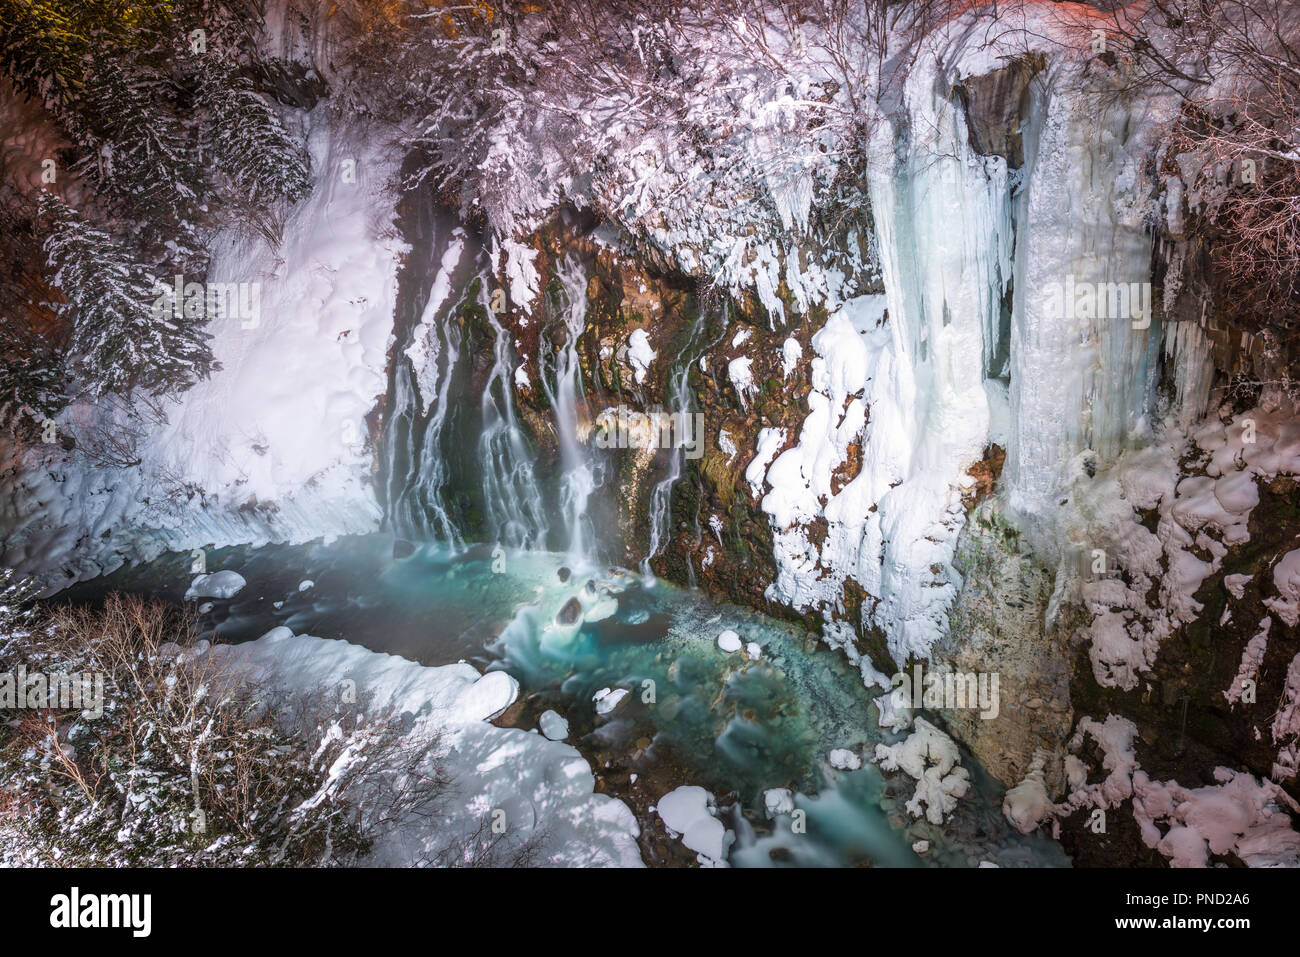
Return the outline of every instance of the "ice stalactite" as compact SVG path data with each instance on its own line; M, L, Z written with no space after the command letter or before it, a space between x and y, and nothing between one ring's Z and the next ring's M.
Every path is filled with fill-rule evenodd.
M1010 393L1013 434L1006 465L1011 506L1040 543L1048 541L1068 463L1086 449L1107 462L1151 433L1148 415L1155 385L1161 339L1160 320L1153 313L1151 290L1152 241L1142 222L1148 207L1137 183L1142 158L1151 146L1143 140L1143 130L1151 127L1153 104L1106 101L1069 87L1071 73L1037 94L1024 133L1026 144L1026 184L1017 205L1016 284L1013 306Z
M999 355L1013 239L1008 173L1004 159L973 154L960 109L920 82L911 89L913 122L878 129L869 187L886 294L853 300L834 313L814 338L813 389L798 445L777 457L765 476L772 490L762 502L775 527L778 576L768 596L801 609L820 608L826 616L828 641L849 650L833 618L842 610L842 588L847 579L859 581L873 599L864 607L862 626L882 629L895 660L921 655L946 631L946 615L961 583L951 561L965 514L961 499L964 470L981 458L990 430L988 376L1002 373ZM837 492L831 478L852 444L862 444L862 470ZM815 546L802 529L821 516L829 523L824 542Z
M947 611L961 583L951 561L965 512L960 500L964 471L982 456L989 435L991 394L985 383L1002 375L1003 302L1011 280L1014 234L1006 160L974 154L962 111L930 84L913 83L908 91L912 116L906 146L896 166L874 172L869 182L885 284L896 388L872 405L870 430L863 471L874 473L868 498L877 505L865 523L861 549L863 586L880 601L866 611L864 625L882 628L896 661L924 653L945 632Z

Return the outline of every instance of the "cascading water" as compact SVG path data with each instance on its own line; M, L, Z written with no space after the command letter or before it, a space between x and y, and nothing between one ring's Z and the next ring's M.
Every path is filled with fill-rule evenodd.
M486 287L482 287L478 297L494 334L493 365L481 399L482 428L478 445L487 520L493 540L511 548L542 549L546 547L548 529L544 501L533 467L534 454L518 424L513 396L510 338L492 310Z
M562 469L559 481L560 505L566 529L566 547L573 560L590 559L594 553L595 533L587 508L591 494L602 484L603 470L579 438L579 417L590 418L583 387L578 345L586 326L587 303L585 274L580 263L570 257L560 264L557 273L564 295L564 301L558 304L566 338L555 354L553 385L543 375L543 386L554 412Z
M512 384L512 342L494 310L492 270L481 241L426 197L418 200L404 230L412 248L402 293L408 325L398 330L406 345L394 356L389 408L383 444L384 484L388 524L397 534L416 540L438 540L459 551L469 539L488 539L512 548L545 548L548 532L545 505L533 467L535 453L517 421ZM487 351L490 337L492 361L476 410L473 398L476 379L472 357Z
M464 256L466 237L463 229L453 230L420 320L404 353L407 362L397 361L394 373L394 404L400 429L406 433L407 442L393 441L386 443L389 511L389 521L399 533L415 538L435 538L459 550L464 542L442 493L451 477L443 447L452 397L450 393L462 341L461 329L446 320L452 284ZM395 438L398 430L389 430Z
M649 548L640 566L641 573L653 580L651 562L662 550L669 538L670 508L672 489L682 476L685 452L681 447L675 447L668 451L670 457L668 473L655 487L652 493L649 512L650 538ZM670 412L685 415L690 413L691 397L689 386L689 376L692 364L718 341L697 345L705 326L705 311L701 310L693 322L690 334L678 355L671 380ZM686 560L689 583L693 588L696 583L694 568L688 552ZM697 515L695 531L699 531Z

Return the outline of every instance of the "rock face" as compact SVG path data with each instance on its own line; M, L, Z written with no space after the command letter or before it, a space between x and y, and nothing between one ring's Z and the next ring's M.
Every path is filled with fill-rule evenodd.
M579 622L582 617L582 606L580 601L575 597L569 599L556 615L556 623L563 626L571 626Z
M958 561L965 581L954 610L950 634L935 650L931 668L976 676L992 694L992 707L937 709L951 733L970 749L990 773L1008 788L1020 782L1031 769L1036 751L1045 753L1044 779L1049 793L1060 794L1064 786L1062 761L1073 718L1070 701L1070 657L1059 632L1043 627L1052 590L1052 576L1021 548L1017 533L1002 521L996 506L989 501L976 507L959 546Z
M957 88L966 108L971 146L982 155L998 155L1004 157L1012 169L1022 166L1025 160L1021 128L1026 118L1030 83L1044 66L1042 56L1028 56L1014 60L1007 66L978 77L968 78Z

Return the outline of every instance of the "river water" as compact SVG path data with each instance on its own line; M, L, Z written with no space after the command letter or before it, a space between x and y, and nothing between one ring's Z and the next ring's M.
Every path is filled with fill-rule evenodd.
M874 704L858 673L801 627L740 607L712 602L700 592L611 567L572 567L570 555L473 547L459 553L431 544L395 559L393 537L378 534L293 546L232 547L204 553L205 568L237 570L249 584L231 599L198 601L200 627L216 640L241 643L282 624L297 633L344 640L431 666L466 660L483 670L504 669L521 683L521 702L501 719L532 729L542 709L555 709L571 723L569 739L588 759L606 793L625 799L643 822L643 852L652 863L678 863L694 855L660 855L652 838L654 801L679 784L702 785L716 796L727 826L737 834L728 858L732 865L1027 866L1069 866L1058 844L1039 835L1020 836L1001 817L1002 789L963 753L974 785L942 827L914 818L903 808L915 783L902 772L885 776L869 759L855 772L835 770L827 763L830 750L845 747L870 758L876 743L900 737L878 729ZM92 603L113 589L180 601L193 576L191 554L170 554L71 588L55 599ZM764 811L763 791L788 787L807 823L795 834L788 814L771 820ZM715 639L726 628L759 647L758 657L721 651ZM598 715L592 696L606 688L628 692L611 714Z

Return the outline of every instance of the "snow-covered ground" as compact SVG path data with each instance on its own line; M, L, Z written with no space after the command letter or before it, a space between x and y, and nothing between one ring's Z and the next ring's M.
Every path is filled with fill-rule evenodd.
M538 732L496 727L487 721L514 702L519 684L502 670L482 675L467 663L428 668L396 656L377 653L343 641L296 635L280 626L253 643L213 646L212 652L262 685L292 692L341 692L345 687L378 714L392 708L407 724L406 737L415 744L439 736L439 759L450 777L447 799L435 807L432 816L412 815L383 833L365 864L381 866L407 866L436 857L447 847L468 840L499 822L505 851L532 840L542 849L536 864L579 867L610 866L642 866L636 839L640 830L631 811L621 801L593 793L595 781L589 766L575 748Z

